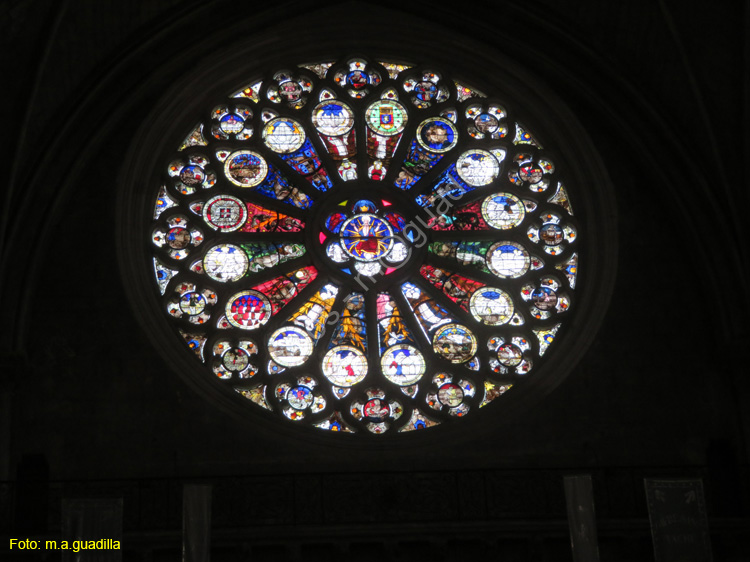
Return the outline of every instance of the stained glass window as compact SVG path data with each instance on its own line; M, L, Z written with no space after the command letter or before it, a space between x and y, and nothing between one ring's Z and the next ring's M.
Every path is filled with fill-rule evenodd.
M249 79L199 114L163 164L162 181L154 185L149 232L154 281L165 315L206 376L231 389L247 408L263 408L288 421L330 431L372 434L403 432L451 423L513 393L513 385L533 377L575 304L580 229L564 179L565 166L501 96L453 79L447 71L430 66L359 57L269 70L264 79Z

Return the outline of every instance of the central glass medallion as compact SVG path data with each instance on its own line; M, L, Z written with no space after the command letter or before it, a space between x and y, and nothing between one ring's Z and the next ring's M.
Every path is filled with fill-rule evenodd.
M324 232L320 232L320 241L324 244L326 255L345 273L352 275L360 274L371 277L378 275L388 275L407 262L411 252L410 241L404 232L405 220L400 214L386 210L392 203L383 199L379 205L369 200L359 200L352 204L348 201L344 201L326 218L325 227L333 236L329 238Z
M372 214L358 214L345 222L341 229L340 242L345 252L356 260L364 262L372 262L386 257L390 252L393 246L393 231L385 221Z

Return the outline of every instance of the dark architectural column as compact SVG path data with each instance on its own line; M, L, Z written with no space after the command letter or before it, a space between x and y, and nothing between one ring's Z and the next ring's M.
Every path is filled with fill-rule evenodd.
M599 562L598 540L591 475L564 476L564 488L565 492L573 558L575 562Z
M212 486L187 484L183 489L183 562L210 562L211 515L211 508Z

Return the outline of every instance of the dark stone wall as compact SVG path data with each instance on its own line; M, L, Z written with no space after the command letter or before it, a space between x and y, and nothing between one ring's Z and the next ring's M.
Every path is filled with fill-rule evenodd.
M2 468L8 481L35 455L45 458L51 481L261 477L296 483L310 477L320 497L356 495L370 481L385 495L419 491L422 498L441 488L440 470L463 481L477 498L490 498L482 514L514 513L507 471L530 486L523 498L539 493L536 471L594 470L606 494L625 497L610 516L645 517L640 478L664 471L703 477L715 515L738 515L747 511L748 382L742 349L747 335L748 290L743 232L747 202L748 127L746 9L739 3L719 3L710 10L687 10L684 3L536 2L479 3L476 18L454 16L463 6L437 8L391 3L343 3L352 20L394 10L480 38L531 68L577 115L600 152L616 189L618 246L616 287L603 324L587 353L562 385L515 420L498 423L489 414L468 433L438 443L413 440L409 447L336 447L263 424L244 424L220 411L183 382L137 324L138 307L126 299L114 241L116 181L129 145L144 117L181 68L157 75L181 49L217 32L223 16L263 21L315 11L319 7L295 1L254 13L245 3L152 1L136 5L106 1L52 3L30 0L4 3L0 10L8 60L2 136L8 181L3 197L2 268L3 386L10 405L1 421L10 429ZM461 496L427 505L432 516L460 520ZM311 522L346 521L335 511L318 509ZM285 489L263 503L293 504L295 490ZM400 507L404 513L378 512L381 519L409 519L410 507ZM500 44L493 36L495 27L516 40ZM549 516L563 516L562 505L539 508ZM61 189L69 177L77 178L72 189ZM254 483L260 491L274 486Z

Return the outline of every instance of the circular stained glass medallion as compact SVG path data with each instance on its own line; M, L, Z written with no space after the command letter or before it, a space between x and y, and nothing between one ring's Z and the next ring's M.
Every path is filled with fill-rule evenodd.
M559 245L563 239L563 230L558 224L546 224L541 228L539 235L545 244L551 246Z
M199 166L193 165L183 167L179 174L180 180L186 185L192 187L199 186L205 181L205 173Z
M247 351L237 348L239 349L231 349L225 352L222 358L223 365L227 370L232 371L240 372L245 370L249 363L249 357Z
M407 386L412 385L420 381L425 371L426 367L424 358L420 351L414 347L409 345L397 345L388 349L381 359L382 372L388 380L399 386Z
M349 133L352 129L354 125L354 114L351 108L345 103L338 100L327 100L322 102L313 110L312 117L312 121L314 126L320 134L327 136L336 137Z
M437 153L444 153L454 148L458 140L458 132L455 125L447 119L437 117L428 119L419 124L416 135L418 141L421 146L430 152Z
M474 125L479 132L484 133L493 133L498 130L499 124L498 120L495 116L485 113L484 113L477 116L474 121Z
M201 313L206 307L206 299L202 294L195 292L188 292L181 297L179 304L181 311L190 315L196 315Z
M465 326L454 324L450 324L440 328L436 333L433 342L435 352L452 363L463 363L471 359L474 355L477 349L477 342L473 333Z
M272 333L268 342L268 352L271 358L277 363L283 366L289 367L301 365L306 362L313 350L313 343L308 333L300 328L292 327L281 328Z
M488 325L502 325L508 322L512 317L514 310L513 300L509 294L502 290L492 287L484 287L475 291L472 295L470 301L470 308L474 318Z
M210 248L204 257L203 264L205 272L214 280L220 282L228 282L235 281L243 277L248 269L249 261L245 252L239 247L229 244L223 244Z
M226 111L212 123L219 133L206 137L212 121L199 123L187 138L175 140L175 150L163 164L163 181L155 187L149 232L156 291L170 303L166 317L212 383L232 388L241 404L275 413L286 422L332 431L381 434L402 432L455 422L504 395L522 377L532 377L575 304L580 225L573 213L569 185L564 183L565 164L547 151L499 94L457 84L447 72L359 58L307 65L304 85L250 78L210 107L234 108L239 97L247 107L241 114ZM239 343L248 331L265 344L249 354ZM212 363L209 354L219 342L223 351Z
M498 161L494 155L484 150L475 149L467 151L460 156L457 163L457 170L460 177L470 186L477 187L488 185L496 179L499 174L500 168Z
M296 410L305 410L313 404L314 398L311 388L299 385L289 389L286 395L286 398L290 406Z
M247 217L247 209L243 201L235 197L227 196L217 196L208 200L203 207L203 218L207 225L213 229L228 232L236 230L243 225Z
M464 396L463 390L457 384L451 383L446 383L440 387L437 395L439 400L443 405L451 407L456 407L460 405L463 400Z
M267 323L270 318L272 310L268 297L263 293L256 291L244 291L229 297L226 306L226 318L231 325L241 329L252 330L257 328Z
M523 221L525 214L525 210L521 201L515 195L508 193L501 193L488 196L483 202L481 209L482 215L485 220L491 227L504 230L512 229L517 226Z
M378 398L373 398L366 402L363 408L363 414L369 421L381 422L388 418L391 413L389 405L385 400Z
M276 118L267 123L263 129L263 140L266 146L276 153L287 154L292 153L299 149L304 143L306 136L302 126L296 120L285 118Z
M499 242L493 245L487 253L487 265L494 274L501 278L515 278L520 277L527 272L530 264L529 252L519 243L509 242Z
M513 367L519 365L522 359L522 350L516 344L508 343L501 346L498 350L498 358L501 363L507 367Z
M266 177L268 170L268 166L265 159L257 153L249 150L241 150L233 153L226 159L224 167L225 177L232 183L241 187L254 187L261 183Z
M348 346L338 346L329 350L324 357L322 363L322 373L332 384L342 387L350 387L362 381L365 377L367 373L367 360L362 350L356 347Z
M244 127L244 120L235 114L228 114L220 119L220 128L226 133L231 134L235 134L240 132Z
M408 118L408 113L403 105L396 101L392 100L378 100L368 107L366 111L366 122L371 131L377 135L382 135L388 137L396 135L402 132L406 125Z
M177 249L184 249L191 243L191 234L187 229L180 227L174 227L167 232L167 242L170 248Z
M346 222L341 228L341 244L347 254L359 261L374 261L384 257L389 252L394 243L392 230L387 222L374 215L366 214L358 214Z

